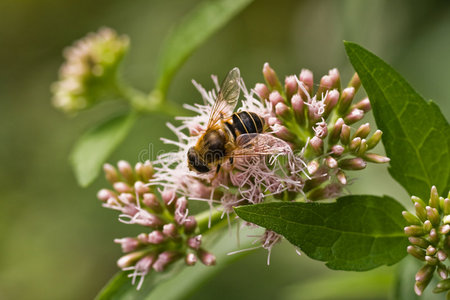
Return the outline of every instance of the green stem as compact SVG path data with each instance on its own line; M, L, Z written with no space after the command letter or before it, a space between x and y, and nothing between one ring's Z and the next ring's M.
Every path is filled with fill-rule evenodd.
M118 81L115 87L118 95L126 101L129 102L133 109L138 112L148 114L162 113L168 116L173 116L186 115L186 110L181 106L175 103L168 101L166 101L162 94L158 90L154 90L147 96L142 92L130 86L122 81Z

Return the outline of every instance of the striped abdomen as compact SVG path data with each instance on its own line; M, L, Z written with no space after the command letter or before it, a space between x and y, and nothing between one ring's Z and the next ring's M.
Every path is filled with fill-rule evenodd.
M232 124L226 123L228 128L229 128L235 138L241 134L256 133L263 133L265 127L265 123L263 118L262 118L257 114L252 112L244 111L243 111L232 114Z

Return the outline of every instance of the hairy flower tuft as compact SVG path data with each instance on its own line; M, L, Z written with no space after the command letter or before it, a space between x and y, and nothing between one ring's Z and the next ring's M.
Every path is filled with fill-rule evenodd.
M126 224L137 224L145 227L144 232L135 237L127 237L113 240L120 245L125 255L120 258L117 263L122 270L130 272L128 276L132 278L132 283L137 283L137 290L141 287L145 276L153 270L157 272L164 271L171 264L184 258L185 263L190 266L194 264L197 258L203 261L206 251L201 248L202 240L200 235L195 235L197 223L194 217L189 215L188 203L185 197L178 197L174 191L167 189L161 192L156 190L148 183L154 177L153 165L148 161L136 164L133 169L127 161L119 161L116 168L108 163L104 167L106 178L114 186L113 190L103 189L98 192L97 197L103 202L103 206L120 212L119 221ZM209 252L208 262L216 260Z
M53 93L53 105L57 108L67 113L74 113L89 107L107 95L114 93L118 67L124 55L128 51L129 41L128 36L118 36L114 30L109 28L101 28L98 32L89 34L85 37L75 42L73 46L69 47L64 50L65 63L60 67L59 80L53 84L51 89Z

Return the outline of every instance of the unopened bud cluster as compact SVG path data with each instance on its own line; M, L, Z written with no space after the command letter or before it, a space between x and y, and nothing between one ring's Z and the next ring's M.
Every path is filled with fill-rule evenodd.
M54 106L68 113L73 113L85 109L112 92L117 76L117 70L121 61L129 46L129 39L125 36L118 36L116 32L109 28L101 28L98 32L89 34L85 37L75 42L73 46L66 48L64 51L65 63L60 67L59 80L52 85L53 99Z
M337 69L330 70L328 74L322 77L317 90L314 90L314 83L312 71L303 69L298 76L294 75L286 77L284 85L279 80L274 70L266 63L263 69L263 74L267 84L257 83L254 89L260 98L270 103L273 109L273 117L269 118L269 124L274 131L275 135L291 144L294 149L301 149L306 146L303 156L309 163L307 168L311 179L306 181L304 190L309 200L318 200L338 196L341 190L348 182L345 170L360 170L365 168L367 162L384 163L390 160L386 157L370 152L380 141L382 133L379 129L370 135L371 128L367 122L353 131L350 125L360 121L371 108L369 99L365 98L353 104L354 97L360 85L359 77L355 74L346 88L341 89L340 75Z
M433 291L437 293L450 290L449 268L447 265L449 261L448 257L450 253L450 195L446 198L440 197L435 186L432 186L430 197L428 204L420 198L413 196L411 197L415 210L415 215L407 211L403 211L403 216L410 225L404 229L407 236L411 244L407 248L407 252L418 259L426 263L417 273L415 277L415 290L416 294L421 295L433 277L435 271L442 280Z
M103 166L107 180L113 185L113 189L101 189L96 196L103 202L103 206L120 211L122 213L119 217L120 221L127 224L137 224L147 228L144 232L135 237L127 237L114 240L120 244L125 255L120 258L117 263L120 268L125 271L133 271L129 275L135 281L137 277L141 277L137 288L141 286L144 276L152 270L159 272L165 270L171 263L183 259L186 265L192 266L199 260L206 265L215 265L215 256L201 248L202 236L196 233L197 225L196 219L188 214L188 200L184 197L178 197L173 190L165 190L156 194L148 184L153 175L153 165L148 161L144 163L137 163L133 169L127 161L119 161L116 168L108 163Z

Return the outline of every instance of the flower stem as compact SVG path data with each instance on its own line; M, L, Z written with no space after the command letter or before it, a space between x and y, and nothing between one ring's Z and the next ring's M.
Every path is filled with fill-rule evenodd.
M122 81L118 80L115 87L117 94L131 105L134 110L140 113L149 114L162 113L168 116L172 116L185 115L186 113L185 109L181 106L175 103L169 101L165 101L162 95L158 90L154 90L147 96L141 91L134 88Z

